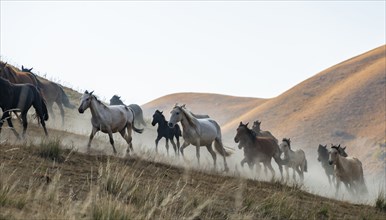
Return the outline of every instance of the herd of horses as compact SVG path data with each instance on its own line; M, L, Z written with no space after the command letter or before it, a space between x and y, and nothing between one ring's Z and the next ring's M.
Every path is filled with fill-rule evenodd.
M69 101L61 86L55 83L40 79L28 69L22 68L22 71L18 71L5 63L0 62L0 106L3 112L0 122L0 134L2 125L6 121L16 136L20 137L12 125L11 112L21 112L21 120L23 124L23 130L22 137L24 137L27 127L27 111L33 106L46 135L48 134L45 123L48 119L49 111L52 115L52 105L57 102L62 116L62 123L64 123L64 111L62 105L69 108L76 108ZM167 121L162 111L156 110L151 123L154 127L158 123L157 134L155 141L156 150L158 153L158 143L162 138L166 138L166 150L169 155L169 140L173 147L175 154L184 156L184 149L190 145L196 146L196 158L200 164L200 148L205 146L213 159L214 170L216 167L217 154L214 149L222 156L225 171L229 170L226 158L231 155L223 145L221 129L218 123L207 115L197 115L187 109L185 105L176 104L170 113L170 119ZM289 168L293 169L293 178L296 182L296 173L298 173L300 180L304 182L304 172L307 172L307 160L303 149L292 150L290 138L284 138L281 143L268 131L264 131L260 129L261 121L254 121L252 128L241 122L237 128L234 142L238 144L238 148L243 150L244 156L240 163L242 167L246 162L252 171L255 166L259 175L262 163L266 174L268 169L274 179L275 173L271 163L272 157L278 166L281 176L283 181L283 165L287 174L286 179L289 180ZM108 134L114 154L118 153L114 144L113 133L119 133L128 145L126 152L128 156L133 149L132 140L132 131L142 133L144 129L138 127L146 125L141 107L135 104L126 105L121 101L119 96L113 96L110 101L110 105L103 104L93 93L86 90L82 96L78 110L80 115L90 108L92 129L87 146L90 148L92 140L98 131ZM334 145L329 149L324 145L319 145L317 152L319 161L324 169L330 184L334 185L338 194L341 183L345 185L348 191L353 194L362 194L367 192L363 174L362 163L356 158L348 156L343 147ZM180 137L184 139L180 146Z

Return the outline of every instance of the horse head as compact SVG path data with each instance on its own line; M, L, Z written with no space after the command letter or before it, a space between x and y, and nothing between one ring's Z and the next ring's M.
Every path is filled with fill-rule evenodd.
M93 93L95 91L90 92L90 93L86 90L82 96L81 98L80 105L78 109L79 113L83 114L85 110L90 107L92 99L94 98Z
M171 128L173 128L177 123L181 121L184 113L183 107L185 107L185 105L179 106L178 107L177 102L173 109L170 113L171 114L168 125Z
M283 138L282 141L281 145L280 143L280 148L282 152L286 152L291 149L290 142L291 142L290 138L286 139L288 138Z
M335 164L340 154L339 153L339 146L333 146L332 145L331 150L329 153L329 159L328 161L330 165L331 165Z
M29 69L24 67L22 64L22 72L28 72L32 73L32 71L33 67Z
M324 146L320 144L319 143L318 150L318 156L317 160L320 161L322 161L322 158L320 157L324 157L323 158L328 160L328 152L327 145L324 145Z
M246 134L247 135L252 131L248 128L248 124L250 123L243 124L241 121L237 129L236 130L236 134L234 138L235 143L239 143L238 147L239 147L240 150L243 146L242 141L240 140L244 140Z
M256 132L258 132L262 129L260 128L261 122L259 120L257 120L253 122L252 130Z
M151 123L153 127L154 126L158 123L166 120L165 119L165 118L163 114L163 111L156 110L154 114L153 115L153 119Z

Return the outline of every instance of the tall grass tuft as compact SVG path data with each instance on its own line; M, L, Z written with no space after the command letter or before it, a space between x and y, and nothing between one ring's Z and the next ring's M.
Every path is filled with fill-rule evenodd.
M41 157L53 160L60 162L62 162L64 158L63 158L62 154L63 150L61 148L61 140L57 137L53 139L46 139L42 140L38 147L38 153Z
M379 210L385 212L386 212L386 203L385 194L383 190L381 190L378 194L378 196L375 203L375 207Z

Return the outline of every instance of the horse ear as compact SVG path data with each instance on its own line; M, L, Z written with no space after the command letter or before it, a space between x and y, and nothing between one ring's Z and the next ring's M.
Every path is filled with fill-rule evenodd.
M24 69L24 66L22 64L22 69Z
M32 68L27 71L31 72L33 68Z
M159 112L162 114L163 112L164 111Z
M243 125L243 124L241 120L239 126Z
M94 91L92 91L88 94L92 95Z
M344 148L341 149L345 150L346 149L346 145Z
M247 127L248 127L249 122L244 125Z
M180 107L185 108L186 106L186 104L184 104Z
M88 90L87 91L86 89L85 94L88 94Z
M178 106L178 102L177 104L176 102L174 107L177 107Z

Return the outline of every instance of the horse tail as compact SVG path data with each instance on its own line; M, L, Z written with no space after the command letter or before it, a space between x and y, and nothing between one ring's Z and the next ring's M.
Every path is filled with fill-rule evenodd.
M214 145L217 152L221 155L227 157L231 155L230 152L226 151L220 139L216 138L215 141Z
M50 118L49 117L48 112L45 99L43 97L36 87L35 86L31 87L33 88L34 96L34 100L33 105L40 118L43 118L45 122L46 121Z
M132 108L131 108L127 106L125 106L125 108L130 110L133 116L133 119L131 123L132 123L132 129L136 132L141 134L141 132L142 134L144 129L139 129L135 127L135 122L134 124L135 120L135 113Z
M129 107L132 108L132 109L135 113L135 117L138 121L138 122L144 126L146 126L146 124L143 117L143 112L140 106L136 104L130 104Z
M77 106L72 105L70 102L68 97L64 91L64 90L60 85L56 85L59 87L61 95L61 100L64 106L71 109L73 109Z
M362 193L368 193L368 192L365 182L364 178L364 174L362 166L362 163L358 160L360 163L360 186L362 189Z
M221 129L217 122L213 120L209 120L215 125L217 132L217 138L216 136L214 145L217 152L221 155L226 157L231 155L232 154L227 151L226 151L223 145L222 140Z
M42 97L42 108L44 116L44 120L47 121L49 117L48 113L48 109L47 108L45 99Z

